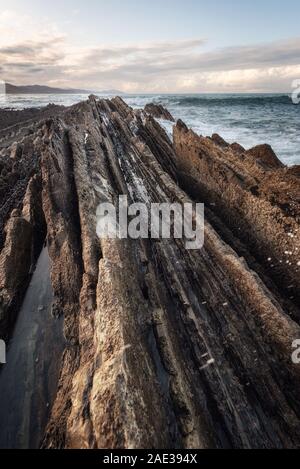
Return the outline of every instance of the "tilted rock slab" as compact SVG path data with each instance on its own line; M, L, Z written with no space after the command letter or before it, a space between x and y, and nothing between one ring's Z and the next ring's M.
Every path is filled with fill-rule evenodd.
M284 185L289 174L293 177L291 191L298 191L298 180L291 169L272 169L276 162L268 157L262 167L255 158L237 146L227 151L229 160L225 166L223 147L207 139L199 150L197 138L180 123L175 131L175 149L164 131L152 117L131 109L119 97L110 101L91 97L88 101L71 107L62 115L38 124L32 135L38 154L37 176L41 182L40 196L42 209L38 219L44 219L51 265L51 276L54 295L53 314L63 315L66 346L56 398L42 443L45 448L293 448L300 445L300 368L291 361L293 341L300 338L297 303L289 298L253 255L253 246L255 242L272 258L285 249L293 250L293 242L283 248L275 235L279 229L268 220L260 226L270 234L268 241L257 237L259 220L250 196L248 208L245 186L253 198L264 191L260 211L269 213L266 206L274 191L275 205L282 199L271 173ZM198 251L187 251L183 240L99 240L96 233L96 213L99 202L117 201L117 196L127 194L133 202L189 202L193 199L218 205L223 190L226 196L220 207L228 206L223 218L209 208L204 248ZM251 211L254 227L248 244L234 234L237 205L243 221ZM298 212L292 212L284 206L292 231L299 225ZM293 292L297 291L297 269L283 270L288 277L283 283L293 281ZM12 236L6 236L1 254L7 255ZM244 156L239 161L239 172L232 167L240 150ZM28 202L24 203L22 219L28 219ZM221 190L217 182L222 174L224 179ZM198 163L203 151L205 164Z

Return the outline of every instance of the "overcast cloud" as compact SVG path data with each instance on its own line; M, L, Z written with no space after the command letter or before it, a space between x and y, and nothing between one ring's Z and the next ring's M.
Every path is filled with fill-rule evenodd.
M300 78L300 37L288 40L244 46L239 46L211 49L205 38L196 38L192 40L183 40L135 44L107 45L98 44L92 47L75 47L68 38L54 25L35 23L30 16L21 16L11 11L4 11L0 16L0 67L1 79L14 84L46 84L54 86L84 88L98 90L106 88L116 88L130 92L200 92L209 91L213 92L224 91L289 91L293 79Z

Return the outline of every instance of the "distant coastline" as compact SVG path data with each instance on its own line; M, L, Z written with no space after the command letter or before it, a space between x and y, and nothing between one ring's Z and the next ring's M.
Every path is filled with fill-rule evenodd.
M268 96L285 95L290 96L292 91L274 92L235 92L231 93L217 92L199 92L198 93L176 92L163 93L155 92L157 93L147 92L127 93L118 89L96 90L81 89L65 88L53 87L45 85L16 85L8 83L5 83L6 94L10 95L21 94L88 94L105 95L103 94L118 96L132 96L136 95L153 96L186 96L216 95L225 96L238 96L245 95L243 96L262 95Z

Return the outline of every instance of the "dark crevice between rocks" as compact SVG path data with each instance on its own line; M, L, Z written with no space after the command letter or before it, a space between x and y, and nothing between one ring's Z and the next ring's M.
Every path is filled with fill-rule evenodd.
M73 154L69 139L67 134L65 134L64 139L64 152L68 165L67 169L68 173L66 176L69 180L69 187L70 201L69 199L70 208L69 212L65 214L68 219L69 217L70 223L75 229L71 233L73 236L74 248L78 251L79 255L77 260L80 268L81 273L83 273L82 246L81 222L80 221L79 204L78 195L75 181L74 172L74 163Z

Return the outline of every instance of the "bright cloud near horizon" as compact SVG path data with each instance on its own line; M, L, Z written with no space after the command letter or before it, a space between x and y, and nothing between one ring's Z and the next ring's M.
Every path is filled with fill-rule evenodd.
M285 92L290 90L292 81L300 77L300 35L299 31L300 1L288 0L283 3L279 0L254 0L248 5L237 0L188 0L184 2L177 0L110 0L62 1L53 0L46 8L44 3L36 0L12 0L8 3L0 0L0 78L7 82L20 85L41 84L50 86L98 90L116 88L126 92L138 93L211 92Z

